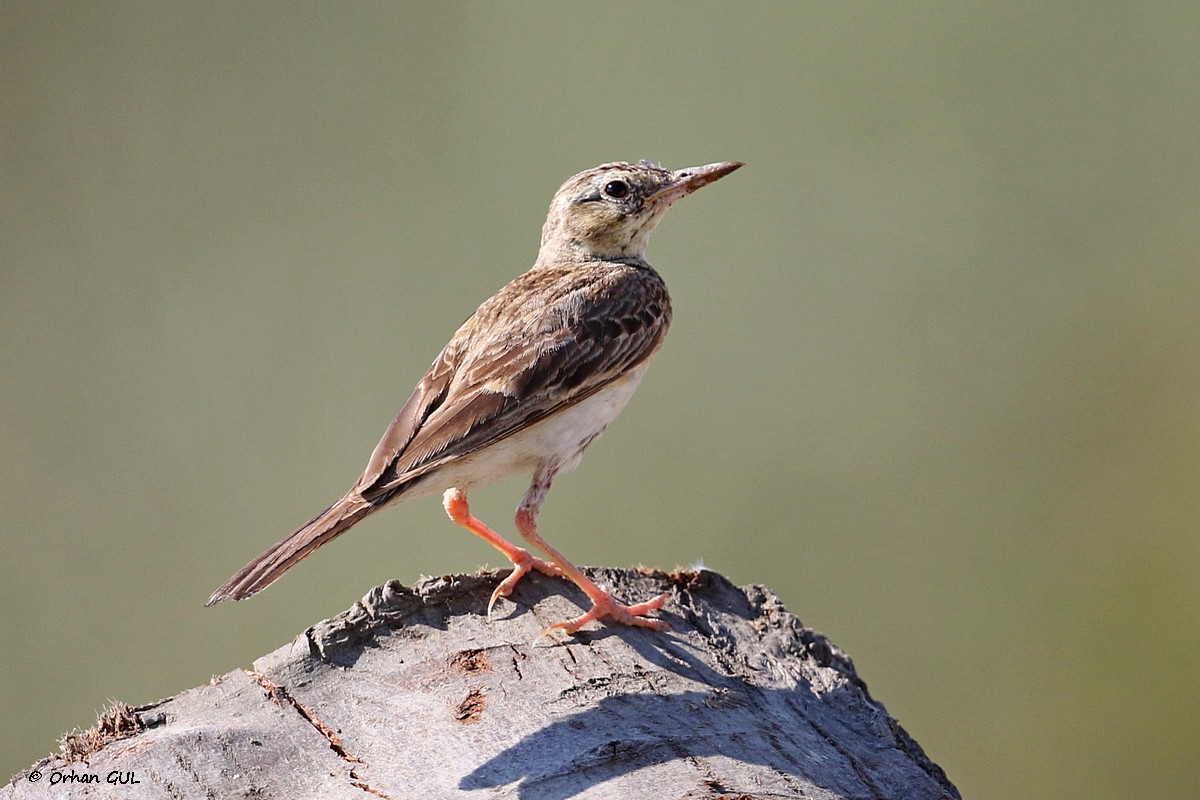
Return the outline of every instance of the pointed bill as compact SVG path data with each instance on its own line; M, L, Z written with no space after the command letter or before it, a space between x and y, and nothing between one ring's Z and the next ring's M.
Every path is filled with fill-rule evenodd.
M647 198L648 202L671 204L683 197L727 175L743 166L743 162L719 162L701 166L688 167L674 171L672 181Z

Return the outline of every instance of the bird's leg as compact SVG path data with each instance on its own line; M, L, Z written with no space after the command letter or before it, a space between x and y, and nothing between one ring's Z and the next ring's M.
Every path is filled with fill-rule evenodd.
M628 606L620 603L607 591L598 586L545 540L537 531L536 521L554 475L552 471L535 473L532 485L516 511L516 526L525 540L545 553L560 570L562 575L577 585L592 600L592 608L576 618L550 626L543 631L542 636L558 629L571 636L589 621L607 618L618 623L660 630L667 624L663 621L643 617L648 613L663 607L670 595L664 593L648 601Z
M564 574L558 566L543 559L532 555L525 549L507 541L470 513L466 493L458 488L450 488L444 494L443 503L445 510L452 521L477 535L502 552L513 564L513 570L497 587L491 595L487 610L489 616L496 601L501 597L509 596L520 579L533 568L549 576L560 576Z

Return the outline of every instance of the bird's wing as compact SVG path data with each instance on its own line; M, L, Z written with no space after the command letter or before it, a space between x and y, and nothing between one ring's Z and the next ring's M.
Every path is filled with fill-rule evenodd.
M451 461L487 447L602 389L656 352L670 323L670 303L664 283L650 268L610 264L591 270L534 270L513 281L477 310L440 354L383 436L356 488L366 500L376 502L387 498L409 481Z

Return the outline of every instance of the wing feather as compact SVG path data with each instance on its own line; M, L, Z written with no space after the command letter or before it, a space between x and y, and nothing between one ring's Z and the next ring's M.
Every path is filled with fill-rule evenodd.
M357 487L364 498L376 503L401 490L406 483L440 466L491 445L598 391L651 356L660 346L670 322L670 300L663 281L648 265L592 261L585 265L531 270L507 285L469 318L434 362L379 443Z

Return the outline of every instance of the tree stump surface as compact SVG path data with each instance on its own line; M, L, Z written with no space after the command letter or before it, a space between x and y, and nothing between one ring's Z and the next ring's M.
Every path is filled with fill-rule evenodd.
M589 575L631 603L668 591L672 598L660 615L674 628L670 633L593 623L571 639L538 638L543 627L578 614L585 597L564 581L531 572L490 620L481 612L503 572L428 578L411 588L394 581L374 588L348 611L312 626L288 645L204 685L143 707L114 706L90 732L65 737L63 752L39 762L0 790L0 798L373 798L518 798L525 800L616 798L737 798L904 798L908 800L960 798L956 788L867 690L845 653L789 613L769 589L755 584L738 589L717 573L589 569Z

